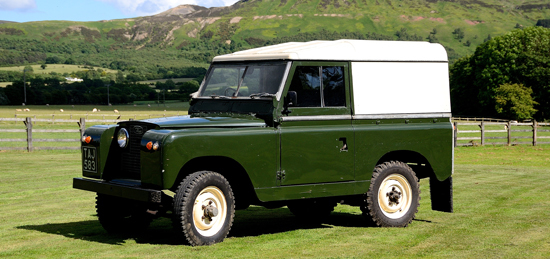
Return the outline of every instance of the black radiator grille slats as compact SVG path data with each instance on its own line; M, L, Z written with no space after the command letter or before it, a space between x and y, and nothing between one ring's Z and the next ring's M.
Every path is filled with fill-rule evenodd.
M140 150L141 140L143 136L148 129L146 125L126 125L129 135L129 141L127 149L121 155L121 170L124 175L129 178L132 179L140 180Z

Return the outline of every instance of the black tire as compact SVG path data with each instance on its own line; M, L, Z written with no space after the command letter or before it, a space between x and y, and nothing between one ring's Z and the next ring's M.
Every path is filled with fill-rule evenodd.
M287 205L291 213L293 213L299 220L316 224L316 223L320 223L326 219L334 209L337 203L325 201L308 201L302 201L292 202Z
M233 193L229 183L221 174L208 171L200 171L187 176L181 183L177 189L173 204L173 210L174 214L173 221L174 227L178 232L183 233L188 243L193 246L209 245L222 242L228 234L232 226L235 210ZM217 212L213 215L214 207Z
M134 201L122 198L101 194L97 194L96 201L96 209L99 222L107 232L114 234L121 233L133 233L145 230L150 224L153 218L150 214L147 213L147 208L144 204Z
M420 198L420 192L418 180L413 170L406 164L401 162L391 161L378 165L374 170L370 186L365 199L361 208L364 216L377 226L386 227L406 227L414 219L418 209Z

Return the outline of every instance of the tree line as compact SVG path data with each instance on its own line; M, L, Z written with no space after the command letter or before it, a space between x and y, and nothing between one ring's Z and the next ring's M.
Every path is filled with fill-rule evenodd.
M550 29L537 26L514 30L502 36L493 38L478 46L474 54L461 58L450 67L450 79L452 106L453 114L469 116L484 116L520 120L531 119L544 120L550 118Z
M7 105L20 105L25 102L25 94L26 96L26 104L38 105L51 104L109 104L124 104L131 103L135 101L153 101L158 100L160 96L164 96L159 99L189 101L189 94L198 91L200 78L183 83L175 83L171 80L161 83L156 83L156 90L148 84L136 83L132 83L127 81L117 82L112 80L108 81L100 79L85 79L81 82L74 82L70 83L62 81L56 78L46 78L36 77L30 79L25 88L22 81L17 81L5 88L0 88L0 104Z

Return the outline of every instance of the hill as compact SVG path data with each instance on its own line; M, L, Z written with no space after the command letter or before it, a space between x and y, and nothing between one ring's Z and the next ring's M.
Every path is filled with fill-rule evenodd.
M432 42L439 42L448 48L451 60L474 52L475 47L491 37L501 35L515 28L535 25L538 20L550 18L550 4L544 0L457 0L451 1L429 0L298 0L242 0L229 7L208 8L194 5L183 5L153 16L92 22L50 21L0 24L0 67L30 63L47 63L55 57L56 62L93 65L139 74L148 79L158 78L171 68L195 66L206 67L213 56L237 50L288 41L348 38L408 40L428 40Z

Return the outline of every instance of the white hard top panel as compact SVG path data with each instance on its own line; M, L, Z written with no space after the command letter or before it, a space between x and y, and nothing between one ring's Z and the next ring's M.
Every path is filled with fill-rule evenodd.
M292 42L252 49L246 50L224 55L218 56L213 59L214 62L225 61L273 60L319 60L342 61L413 61L436 62L448 62L447 53L442 45L425 42L385 41L359 40L354 40L342 39L344 40L329 41Z

